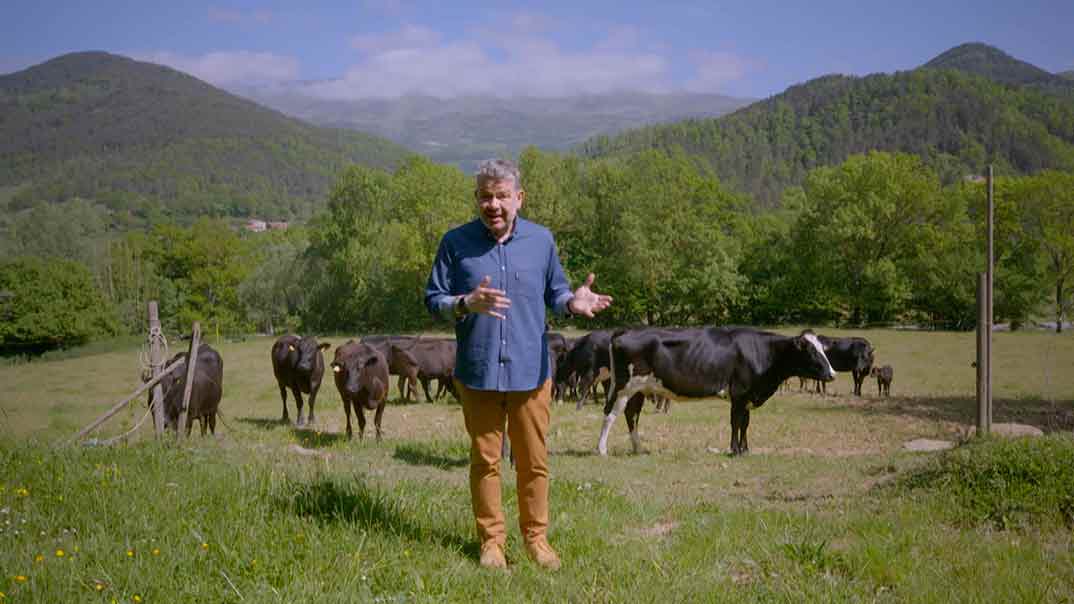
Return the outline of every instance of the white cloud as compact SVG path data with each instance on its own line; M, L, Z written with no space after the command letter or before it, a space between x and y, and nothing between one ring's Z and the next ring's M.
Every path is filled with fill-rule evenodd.
M272 11L262 10L255 10L245 11L234 9L215 7L210 7L208 12L210 21L220 23L225 23L243 25L264 25L270 23L274 18Z
M727 84L741 78L750 72L757 71L764 67L761 63L744 58L734 53L717 51L695 51L690 54L691 61L695 66L695 75L686 83L686 88L693 92L719 92L725 88Z
M531 33L544 30L547 21L539 15L519 14L509 19L503 30L493 26L483 31L511 31L509 36L489 36L488 47L473 41L444 41L437 32L421 25L407 25L397 31L384 34L356 36L349 41L353 47L364 52L362 58L339 79L310 85L305 92L322 98L345 99L423 94L441 97L473 95L515 96L520 95L546 97L601 93L623 90L664 91L671 89L668 60L660 54L635 49L639 34L634 28L615 28L605 37L595 41L590 49L569 52L552 39Z
M131 54L135 59L166 65L217 85L240 84L260 84L286 81L297 79L299 72L298 61L294 58L271 53L244 51L212 52L197 56L186 56L166 51Z

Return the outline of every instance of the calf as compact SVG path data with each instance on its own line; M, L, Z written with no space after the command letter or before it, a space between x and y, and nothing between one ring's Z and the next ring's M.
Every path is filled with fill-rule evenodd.
M646 329L616 333L611 341L610 356L613 383L604 408L605 418L597 448L601 455L607 455L607 437L617 415L642 393L660 394L670 399L707 398L726 392L731 398L731 454L736 455L748 452L747 432L750 410L760 406L772 396L784 380L795 375L831 381L835 374L815 334L808 330L790 337L748 328L712 327L693 329ZM633 450L639 452L640 442L636 430L630 430ZM643 400L631 404L639 413Z
M199 420L201 435L205 436L207 429L215 436L215 421L222 394L223 361L218 352L207 344L201 343L196 354L196 363L185 428L188 437L195 419ZM163 393L163 406L165 418L165 427L178 430L179 417L181 413L188 369L185 363L170 371L160 382ZM187 358L187 352L182 352L173 356L166 365L170 365L178 360Z
M364 437L366 422L364 413L366 409L375 411L374 421L377 441L382 439L382 417L387 397L389 381L388 364L383 354L375 347L351 340L336 349L332 367L335 383L343 402L346 419L346 431L348 438L353 438L350 411L353 405L358 421L360 439Z
M314 336L301 337L293 335L283 335L272 346L271 357L273 370L280 392L283 407L281 421L289 422L288 406L286 402L287 388L291 390L295 401L297 413L297 425L302 426L304 422L302 411L303 405L302 393L309 394L308 423L312 424L315 420L314 409L316 397L322 381L324 372L323 351L331 346L327 343L318 343Z
M873 361L874 348L867 339L859 337L844 337L840 338L817 335L818 339L824 347L824 352L834 370L844 372L851 371L854 384L854 395L860 397L863 381L869 376ZM823 382L817 382L817 392L826 391Z
M885 366L872 368L869 375L876 378L878 390L878 396L890 396L890 389L894 371L890 365L883 365Z
M384 335L371 335L360 338L360 342L370 345L378 349L384 356L388 364L389 375L398 376L397 389L400 397L405 401L417 401L418 375L418 367L416 361L405 352L420 337L412 336Z
M609 330L597 330L577 339L574 345L563 358L556 370L555 382L566 383L573 379L577 379L577 409L581 409L595 383L604 383L606 395L610 376L608 350L613 332Z

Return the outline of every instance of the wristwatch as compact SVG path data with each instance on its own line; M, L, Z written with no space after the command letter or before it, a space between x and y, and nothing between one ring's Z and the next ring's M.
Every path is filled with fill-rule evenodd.
M465 294L457 298L455 305L455 313L456 317L463 317L469 313L465 300Z

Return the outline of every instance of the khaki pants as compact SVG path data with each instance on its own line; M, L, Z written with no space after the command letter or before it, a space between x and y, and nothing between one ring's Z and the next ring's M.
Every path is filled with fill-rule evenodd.
M516 462L520 531L527 543L546 536L549 517L548 495L549 487L546 440L550 417L551 379L535 390L523 392L504 392L473 390L456 380L455 384L461 398L467 432L471 437L470 482L472 505L480 542L494 541L502 546L506 540L504 516L501 504L500 460L505 420Z

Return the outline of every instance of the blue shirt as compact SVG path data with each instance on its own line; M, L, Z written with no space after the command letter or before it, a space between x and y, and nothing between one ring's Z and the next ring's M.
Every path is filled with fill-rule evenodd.
M493 391L527 391L537 389L551 374L546 329L546 306L561 316L567 312L567 305L573 295L562 268L552 234L548 229L517 216L512 233L506 241L499 243L478 218L443 235L424 294L426 306L435 317L455 321L457 347L455 377L471 389ZM504 290L512 305L503 312L505 320L472 312L458 319L454 310L459 297L474 290L486 274L491 278L490 287Z

